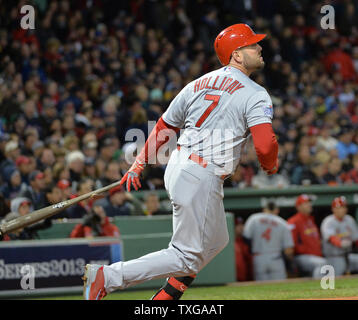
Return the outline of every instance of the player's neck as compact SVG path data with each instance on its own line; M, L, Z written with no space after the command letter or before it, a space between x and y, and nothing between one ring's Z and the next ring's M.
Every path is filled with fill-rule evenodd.
M253 71L250 71L248 70L243 66L234 62L231 62L227 65L233 67L239 70L247 76L249 77Z

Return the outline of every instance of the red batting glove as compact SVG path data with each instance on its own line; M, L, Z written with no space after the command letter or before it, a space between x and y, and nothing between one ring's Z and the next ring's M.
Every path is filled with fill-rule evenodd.
M136 191L141 187L140 179L139 179L141 174L144 169L144 164L141 163L136 160L128 171L122 178L120 182L121 185L127 181L126 186L129 193L131 189L131 185L132 183Z

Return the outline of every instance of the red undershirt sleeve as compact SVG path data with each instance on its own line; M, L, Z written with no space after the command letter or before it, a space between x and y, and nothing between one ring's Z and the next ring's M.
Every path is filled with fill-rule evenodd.
M141 163L148 163L150 159L156 156L158 149L167 142L174 136L179 132L180 128L177 128L166 123L164 121L161 117L151 132L143 148L140 153L137 157L136 160Z
M252 135L254 145L258 159L261 165L264 170L272 170L276 166L278 157L278 145L276 137L274 132L270 123L263 123L250 127L250 131Z

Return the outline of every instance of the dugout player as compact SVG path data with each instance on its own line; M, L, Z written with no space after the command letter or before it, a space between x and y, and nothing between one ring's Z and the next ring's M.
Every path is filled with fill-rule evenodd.
M333 213L325 218L322 222L321 227L321 231L323 243L323 253L329 264L333 266L335 271L336 276L347 274L351 272L358 272L358 254L352 254L352 246L358 244L358 229L355 220L350 215L346 215L348 211L346 198L342 195L341 197L337 197L332 201L331 208Z
M274 202L268 202L262 212L253 214L249 217L245 224L243 236L249 240L253 257L253 268L254 280L279 280L288 278L287 277L284 254L289 261L293 258L293 250L294 244L289 226L285 220L278 216L280 210Z
M305 194L301 194L296 200L296 205L297 213L288 219L288 223L290 226L295 245L294 250L295 252L294 263L301 274L308 274L314 278L321 278L321 267L327 264L327 260L322 257L321 241L319 231L312 215L311 214L313 209L312 207L311 198Z
M100 299L114 290L126 288L152 279L167 278L166 284L153 296L154 300L179 299L199 271L213 259L227 244L229 240L223 203L223 180L234 171L239 162L241 151L251 134L261 168L268 174L276 174L278 167L278 144L272 128L273 109L271 99L266 90L249 78L250 74L264 67L264 60L261 54L262 48L258 43L267 35L257 34L246 24L236 24L225 29L215 38L214 47L222 68L204 75L186 85L171 103L152 131L144 147L129 170L120 181L126 184L129 192L132 184L136 190L141 187L140 176L146 164L156 157L157 151L170 137L174 137L181 128L185 129L178 140L177 147L171 154L164 176L165 186L173 206L173 234L168 248L125 262L118 262L107 266L95 265L86 265L84 277L84 299Z

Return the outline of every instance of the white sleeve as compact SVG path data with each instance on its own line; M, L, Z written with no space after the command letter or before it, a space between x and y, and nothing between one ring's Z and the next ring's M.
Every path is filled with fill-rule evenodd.
M172 101L167 109L164 113L162 117L165 123L177 128L183 128L185 123L185 115L187 108L187 100L188 102L187 92L190 92L187 90L188 86L188 85L182 89Z
M248 239L251 239L253 235L253 224L254 220L253 217L249 217L244 226L243 234L243 238L244 237Z
M350 216L349 215L350 220L350 224L352 228L352 241L357 241L358 239L358 227L356 221Z
M289 224L285 224L284 226L283 224L283 247L284 249L288 248L292 248L294 247L294 243L291 230L290 229L288 225Z
M263 123L272 123L273 113L273 107L271 99L267 92L265 90L257 92L248 99L246 107L246 119L248 127L251 127Z
M331 221L330 219L326 219L325 221L324 219L321 225L321 229L322 239L328 241L330 237L336 235L336 231L334 227L333 223L329 222Z

